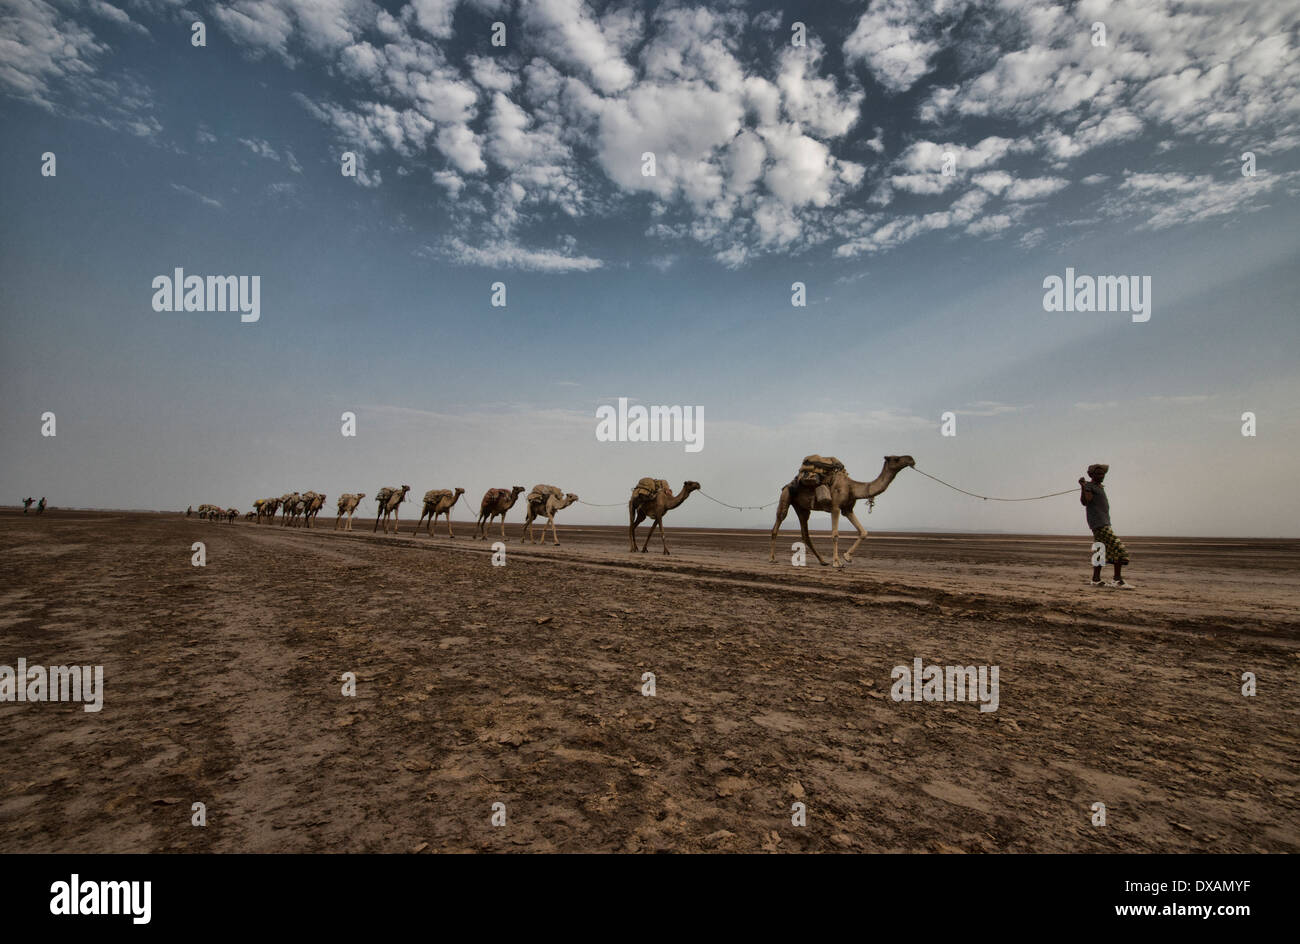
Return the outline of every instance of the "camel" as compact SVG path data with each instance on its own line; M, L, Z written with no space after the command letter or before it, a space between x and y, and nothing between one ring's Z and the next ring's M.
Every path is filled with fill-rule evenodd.
M339 497L337 504L338 510L338 515L336 519L335 529L337 531L345 513L348 519L345 530L351 531L353 516L361 501L365 497L364 493L351 494L345 493Z
M885 456L881 474L870 482L862 482L851 479L845 470L834 472L824 486L829 489L830 499L826 500L817 496L815 487L800 484L797 478L782 489L771 535L770 562L775 562L775 545L781 524L792 505L800 522L802 541L824 567L827 563L813 545L808 534L808 520L812 511L825 511L831 514L832 522L833 566L840 567L851 560L867 533L853 511L856 502L862 500L873 501L875 497L884 492L899 472L915 465L914 458L906 456ZM842 564L838 550L839 519L841 515L845 515L857 530L857 539L844 555Z
M294 497L284 503L281 519L282 526L292 527L296 526L300 515L302 515L305 505L305 499L298 493L294 493Z
M317 493L310 490L303 495L303 506L304 526L308 528L312 528L312 522L318 515L325 502L327 496L323 493Z
M264 521L268 523L273 523L277 512L280 508L282 504L282 498L272 498L264 499L260 510L259 521Z
M479 518L476 527L478 532L477 536L486 540L486 528L497 515L501 516L501 534L502 540L506 539L504 524L506 515L516 502L519 496L525 489L521 486L515 486L510 489L498 488L489 489L485 494L481 502Z
M280 523L282 527L287 525L295 507L300 498L299 492L295 492L291 493L287 493L280 498L281 508L281 518Z
M556 512L578 501L578 495L574 493L563 494L554 486L536 485L529 494L526 503L526 520L521 533L521 544L527 539L535 544L539 541L533 537L533 521L539 517L546 517L552 532L554 546L560 546L555 530L554 517ZM542 527L541 540L545 537L546 526Z
M229 524L233 524L235 520L239 517L240 512L236 508L231 508L224 511L224 515L227 519Z
M394 535L397 535L398 519L398 508L405 498L410 489L410 485L403 485L399 488L382 487L376 497L379 507L379 512L372 532L377 530L381 516L383 520L386 534L388 533L388 520L390 513L393 517L394 523Z
M659 530L665 556L669 554L664 537L662 519L665 512L678 506L686 500L690 493L701 488L698 482L686 480L680 493L675 496L664 480L642 479L634 489L628 505L629 523L630 552L636 552L635 528L648 517L654 520L641 552L645 553L656 526Z
M464 492L463 488L458 487L453 490L430 490L424 494L423 505L420 519L413 530L413 534L417 534L420 525L426 516L429 518L428 532L430 536L435 536L436 518L444 513L447 517L449 537L455 539L451 528L450 511Z
M255 520L257 513L254 511L248 511L244 516L245 520L251 522Z

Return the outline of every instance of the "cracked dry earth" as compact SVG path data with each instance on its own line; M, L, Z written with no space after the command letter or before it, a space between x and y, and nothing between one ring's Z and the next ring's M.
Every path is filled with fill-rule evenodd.
M767 534L668 528L672 556L629 554L623 528L560 528L561 547L521 545L512 520L505 568L460 519L458 538L373 534L359 517L354 532L204 522L173 515L58 511L39 517L0 512L1 664L104 665L106 701L98 714L69 703L0 703L0 851L637 851L1300 852L1300 687L1300 541L1129 539L1136 593L1087 588L1089 539L874 534L845 571L767 563ZM1000 708L891 700L892 667L925 663L1000 666ZM192 802L207 804L207 828L190 826ZM190 565L193 541L207 543L207 567ZM1258 695L1242 697L1241 674L1258 676ZM1105 802L1108 825L1092 826L1092 803ZM356 673L356 697L341 695L343 672ZM807 804L807 826L791 825L794 802ZM656 697L640 694L644 672L656 675ZM495 802L505 803L506 826L490 824Z

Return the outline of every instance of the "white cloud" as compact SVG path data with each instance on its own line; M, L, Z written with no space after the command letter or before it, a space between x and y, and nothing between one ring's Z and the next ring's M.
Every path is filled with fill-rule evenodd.
M1050 177L1016 180L1006 193L1006 199L1013 201L1022 201L1040 199L1058 192L1068 186L1069 181L1063 178Z
M847 62L863 61L878 81L890 92L901 92L910 88L931 69L931 61L943 46L934 38L940 15L964 5L921 0L875 0L861 17L842 47Z
M497 242L476 246L470 245L460 238L448 239L438 254L458 263L493 268L512 268L530 271L557 273L591 271L602 267L602 260L585 256L575 256L561 251L529 249L511 242Z
M186 196L199 201L206 205L219 209L223 208L222 203L215 199L207 196L192 189L178 184L172 183L168 185L174 190Z

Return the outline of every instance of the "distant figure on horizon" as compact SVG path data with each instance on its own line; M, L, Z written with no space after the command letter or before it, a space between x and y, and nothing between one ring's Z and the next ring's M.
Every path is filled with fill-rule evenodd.
M44 496L42 496L39 501L37 508L37 514L41 513L45 510L46 504L46 500Z
M24 509L24 514L28 514L28 510L35 500L34 498L29 497L22 500L22 502Z
M191 517L193 513L193 507L192 505L187 508L186 517Z
M1101 586L1129 590L1134 589L1133 585L1124 581L1121 575L1121 567L1130 563L1125 545L1112 531L1108 498L1103 486L1103 481L1110 467L1105 464L1093 464L1086 469L1091 482L1081 478L1077 481L1081 487L1080 502L1085 506L1087 523L1096 541L1105 546L1105 560L1114 565L1114 580L1103 584L1101 577L1101 565L1094 565L1091 585L1095 587Z

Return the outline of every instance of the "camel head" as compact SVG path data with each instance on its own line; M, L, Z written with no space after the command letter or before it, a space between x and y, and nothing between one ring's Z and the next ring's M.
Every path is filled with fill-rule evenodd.
M454 490L454 498L458 499L460 495L464 494L465 489L461 487L456 487Z
M694 491L702 489L700 483L688 480L684 483L682 491L680 494L684 496Z
M403 497L410 491L411 486L407 485L402 485L400 490Z
M915 466L915 462L912 456L908 455L896 456L884 456L886 468L894 472L898 472L903 469Z
M575 493L566 493L564 500L566 505L570 505L579 501L579 496Z
M523 493L526 490L524 486L516 486L512 487L511 492L512 501L516 500L519 494Z
M366 497L365 493L358 493L352 497L358 502L359 502Z

